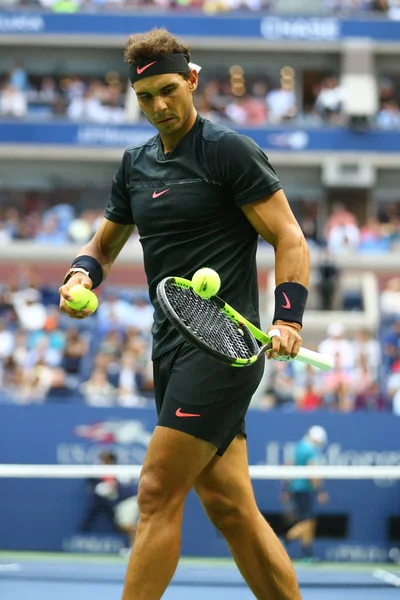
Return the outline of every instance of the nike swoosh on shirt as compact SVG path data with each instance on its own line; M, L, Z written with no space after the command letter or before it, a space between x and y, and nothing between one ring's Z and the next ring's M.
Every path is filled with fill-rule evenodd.
M282 293L286 301L286 304L282 305L282 308L287 309L291 309L291 304L289 299L285 293L285 292L282 291Z
M198 417L202 416L199 414L187 413L183 413L180 406L180 408L177 409L176 413L175 413L177 417Z
M170 190L170 188L169 188L167 189L166 189L160 192L154 191L152 196L154 199L159 197L160 196L164 194Z
M150 63L141 68L137 67L137 74L139 75L151 66L157 62L158 61L154 61Z

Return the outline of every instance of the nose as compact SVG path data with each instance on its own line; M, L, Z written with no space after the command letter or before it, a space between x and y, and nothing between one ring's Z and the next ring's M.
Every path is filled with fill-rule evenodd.
M160 96L156 96L155 98L154 96L154 105L153 103L154 112L158 113L162 113L166 111L167 107L167 104L165 100Z

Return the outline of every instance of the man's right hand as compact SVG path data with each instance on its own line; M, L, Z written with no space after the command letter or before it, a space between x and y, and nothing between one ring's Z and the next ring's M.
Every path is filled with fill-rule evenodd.
M59 308L62 312L66 313L69 317L80 320L86 318L92 314L92 311L88 309L77 311L72 309L66 304L66 300L72 301L72 298L69 294L69 289L76 285L81 285L90 290L92 287L92 283L91 279L84 274L79 272L77 272L70 277L66 284L62 285L59 289L60 297L60 301Z

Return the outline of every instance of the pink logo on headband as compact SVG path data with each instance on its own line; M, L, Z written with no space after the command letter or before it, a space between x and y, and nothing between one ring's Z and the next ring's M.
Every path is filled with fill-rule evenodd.
M155 64L158 61L154 61L150 63L141 68L139 68L138 66L136 70L138 75L140 75L142 73L151 66Z

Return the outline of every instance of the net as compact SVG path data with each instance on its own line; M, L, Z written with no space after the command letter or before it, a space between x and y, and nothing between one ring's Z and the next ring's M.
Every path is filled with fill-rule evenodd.
M221 310L224 304L216 298L205 300L198 296L191 288L187 288L176 285L168 279L163 287L168 304L167 308L171 308L175 316L174 323L182 329L182 325L211 348L224 355L234 358L248 359L257 354L259 347L253 336L245 326L239 327L227 316Z
M92 482L98 486L100 480L105 496L108 484L116 480L133 486L138 482L142 465L47 465L1 464L0 469L0 492L2 499L2 510L0 514L0 589L8 590L10 598L19 599L29 589L30 597L46 598L44 592L50 582L53 596L66 597L73 594L79 597L99 597L97 587L107 584L108 598L119 597L126 571L126 558L119 556L126 543L120 538L125 534L104 530L102 523L85 532L82 526L89 508L87 486ZM351 599L362 591L362 600L390 599L400 586L400 552L397 545L379 525L374 529L380 539L359 540L351 539L357 527L367 530L383 510L384 505L398 499L398 483L400 479L400 467L378 466L344 467L336 466L315 466L303 467L251 465L250 472L258 504L262 513L279 536L287 516L284 507L280 507L280 523L276 520L282 481L322 478L331 498L330 504L317 518L322 521L332 513L341 514L345 498L351 498L354 506L354 518L359 518L360 524L352 523L346 537L332 541L324 552L324 561L317 564L304 564L294 561L304 600L312 600L317 597ZM189 498L190 525L183 528L183 545L186 555L192 539L201 546L201 536L211 549L208 557L190 558L182 557L166 598L203 598L206 592L209 599L230 600L238 593L243 600L253 598L232 560L212 555L216 547L220 549L223 541L210 525L205 525L205 517L193 498Z

